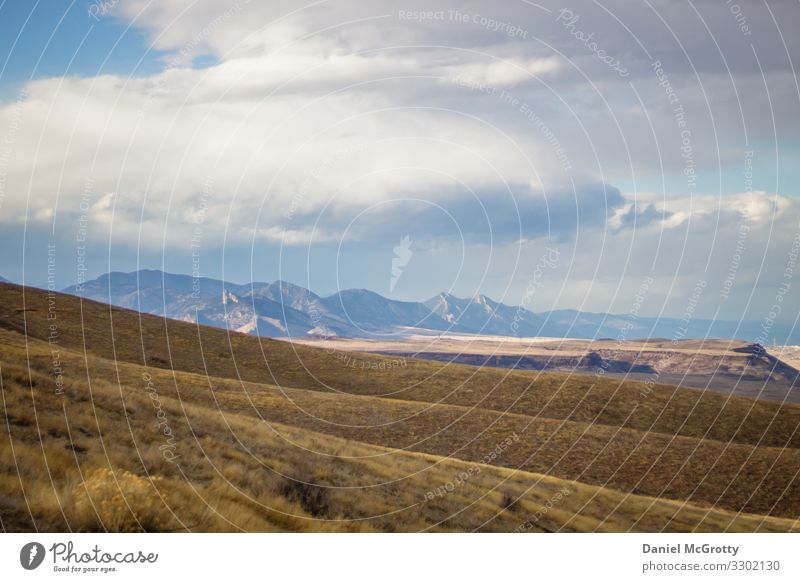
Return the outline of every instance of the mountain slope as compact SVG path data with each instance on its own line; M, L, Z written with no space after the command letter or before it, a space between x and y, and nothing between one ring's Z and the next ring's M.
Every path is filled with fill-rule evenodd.
M344 290L322 300L323 304L333 313L337 314L342 319L350 322L363 332L380 332L384 330L392 331L396 328L410 327L444 331L451 329L450 325L434 314L422 304L414 302L397 301L384 298L378 294L367 290Z
M443 292L423 303L391 300L368 290L345 290L324 298L302 287L286 282L239 284L145 270L132 273L111 273L79 286L70 286L63 292L149 313L269 337L338 336L360 338L396 337L403 333L455 333L527 337L636 339L641 338L736 338L765 343L800 342L800 331L777 325L770 327L771 337L764 338L760 322L734 322L693 319L687 327L683 320L663 317L652 318L563 310L546 311L537 313L523 307L510 306L479 294L466 300Z
M467 333L506 336L523 336L528 337L542 335L543 320L530 311L520 307L515 308L496 302L484 295L477 295L470 299L460 299L448 293L441 293L424 304L440 317L452 325L455 330Z

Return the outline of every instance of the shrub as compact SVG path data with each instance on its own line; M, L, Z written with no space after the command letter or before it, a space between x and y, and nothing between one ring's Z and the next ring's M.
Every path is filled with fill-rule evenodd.
M329 493L327 488L315 485L299 480L286 478L281 488L281 492L287 499L299 503L304 510L315 517L320 517L329 516L331 508Z
M517 508L516 504L517 500L514 496L507 492L504 492L502 498L501 505L504 510L515 511Z
M81 529L86 526L90 531L106 530L111 532L168 531L172 527L163 516L166 512L164 499L157 489L162 477L145 478L126 471L115 473L107 468L92 471L84 481L73 489L75 516Z

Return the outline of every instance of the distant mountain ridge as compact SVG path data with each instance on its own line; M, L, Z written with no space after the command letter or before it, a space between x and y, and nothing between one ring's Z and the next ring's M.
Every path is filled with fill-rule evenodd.
M340 336L365 338L374 337L385 338L410 333L492 335L522 337L618 338L622 339L661 338L735 338L751 340L759 335L760 324L751 322L693 320L687 327L684 321L672 318L649 318L559 310L536 313L523 307L509 306L480 294L470 298L459 298L444 292L424 302L398 301L368 290L347 289L324 298L303 287L283 281L238 284L210 278L199 278L153 270L142 270L130 273L112 272L78 286L66 287L63 292L161 316L268 337ZM772 331L785 334L786 340L798 341L796 333L776 327Z

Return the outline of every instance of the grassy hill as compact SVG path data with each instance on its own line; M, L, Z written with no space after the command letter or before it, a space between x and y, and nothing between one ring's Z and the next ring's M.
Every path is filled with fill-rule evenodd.
M4 412L0 416L0 519L4 530L223 531L595 531L786 531L800 527L800 486L796 483L800 464L800 406L725 396L693 390L608 379L491 369L338 352L247 336L141 314L67 296L0 283L0 374Z

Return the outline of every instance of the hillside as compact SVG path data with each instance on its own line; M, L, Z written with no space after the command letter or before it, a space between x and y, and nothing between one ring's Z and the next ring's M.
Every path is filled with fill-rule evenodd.
M544 373L490 369L313 348L160 318L67 296L4 284L0 286L0 369L4 411L0 453L0 518L5 531L95 530L402 531L440 530L535 531L786 531L798 527L800 492L795 477L800 461L800 407L657 385L646 394L641 383Z

